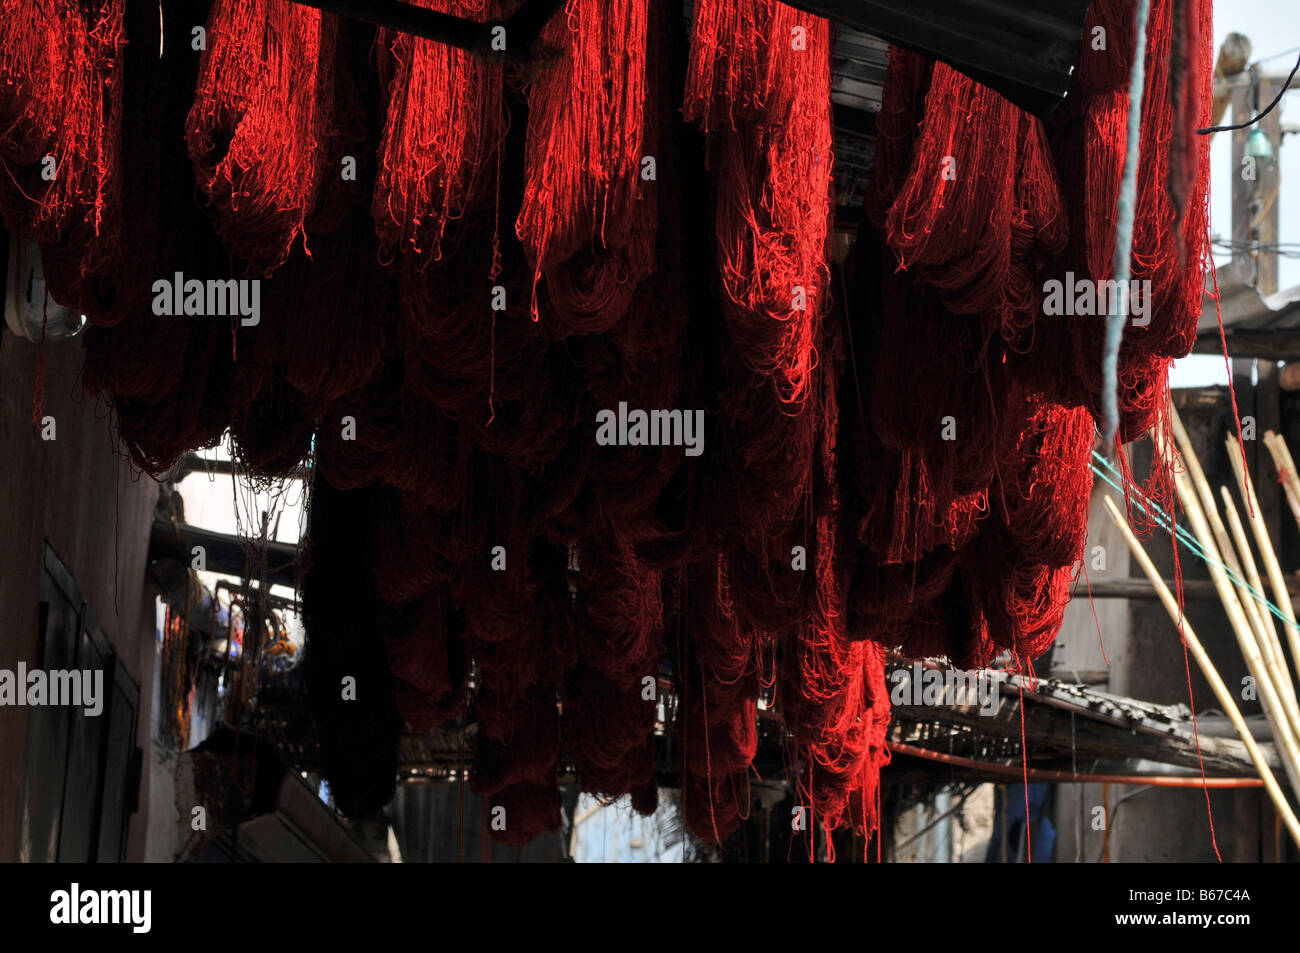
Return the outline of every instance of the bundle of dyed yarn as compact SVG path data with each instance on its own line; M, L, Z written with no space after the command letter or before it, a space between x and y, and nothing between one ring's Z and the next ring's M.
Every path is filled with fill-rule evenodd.
M356 815L383 805L394 791L399 733L457 721L469 742L470 782L486 809L506 809L491 835L518 845L560 825L559 776L573 771L583 789L655 810L658 778L675 775L691 832L723 841L750 816L760 717L780 719L789 783L822 829L874 830L890 715L883 674L889 652L974 666L1042 653L1056 635L1085 534L1100 380L1101 322L1051 315L1049 282L1109 278L1134 37L1126 3L1097 0L1088 20L1112 38L1107 56L1083 48L1065 107L1044 122L947 65L899 48L891 53L865 225L837 282L828 255L834 218L831 23L774 0L697 0L687 35L664 0L568 0L541 34L529 65L508 64L281 0L170 3L163 21L120 0L0 0L0 186L6 228L43 244L53 296L88 314L85 390L108 399L124 452L152 475L228 432L243 472L276 478L309 461L313 484L303 586L308 679L326 776L341 808ZM1149 325L1125 335L1120 367L1124 437L1161 423L1169 361L1191 347L1204 277L1208 165L1205 142L1192 134L1210 110L1209 0L1154 0L1147 46L1134 278L1150 282ZM184 277L257 284L257 313L179 318L154 312L153 282ZM424 7L489 23L516 11L510 0L418 0ZM342 675L357 678L357 703L339 700Z

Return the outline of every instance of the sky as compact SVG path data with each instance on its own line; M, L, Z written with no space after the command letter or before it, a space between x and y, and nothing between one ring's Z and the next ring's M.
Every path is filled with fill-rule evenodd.
M1289 72L1300 55L1300 0L1219 0L1214 5L1214 55L1230 32L1242 33L1252 41L1252 61L1261 61L1262 68L1269 72ZM1275 144L1280 169L1281 189L1279 194L1280 242L1300 242L1300 137L1284 134L1282 145ZM1227 238L1230 234L1231 208L1231 176L1230 135L1215 135L1211 148L1211 233ZM1198 355L1177 362L1171 377L1173 387L1188 387L1227 383L1227 372L1221 357ZM1300 125L1300 91L1293 89L1279 104L1282 125ZM1283 290L1300 284L1300 260L1282 258L1280 263L1279 286ZM1221 264L1226 257L1215 257Z

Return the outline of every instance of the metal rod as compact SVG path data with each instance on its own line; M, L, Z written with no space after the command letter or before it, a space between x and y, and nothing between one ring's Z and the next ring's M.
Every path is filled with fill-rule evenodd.
M1264 786L1264 781L1257 777L1224 777L1203 779L1198 776L1162 776L1094 774L1030 768L1028 772L1029 781L1046 783L1067 782L1133 784L1172 787L1248 788ZM1021 767L981 761L897 742L889 742L889 749L894 752L1010 778L1020 781L1024 775Z

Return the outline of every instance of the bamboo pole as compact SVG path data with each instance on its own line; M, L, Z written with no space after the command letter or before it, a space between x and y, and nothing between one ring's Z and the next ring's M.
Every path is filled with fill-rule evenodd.
M1272 642L1260 606L1230 578L1224 565L1243 583L1246 579L1218 513L1198 458L1176 410L1172 408L1171 421L1175 437L1181 445L1184 471L1174 470L1175 486L1195 535L1208 556L1207 563L1215 586L1252 677L1256 680L1263 710L1280 748L1290 750L1294 745L1295 759L1285 761L1290 784L1300 793L1300 715L1294 719L1284 685L1290 681L1284 663L1280 666L1272 662ZM1158 452L1167 457L1164 434L1153 427L1152 433ZM1212 520L1218 524L1219 531L1214 533Z
M1285 468L1283 472L1283 485L1290 488L1287 501L1292 504L1292 511L1298 527L1300 527L1300 472L1297 468L1284 437L1274 432L1270 431L1265 434L1265 442L1271 452L1276 451L1282 458ZM1300 364L1291 369L1300 372ZM1300 658L1295 663L1300 667Z
M1204 515L1212 532L1220 560L1240 579L1245 580L1246 576L1235 552L1227 530L1218 512L1210 486L1176 408L1171 405L1170 416L1173 432ZM1240 593L1241 602L1253 631L1263 632L1265 624L1264 614L1261 607L1245 593Z
M1300 480L1295 471L1294 464L1284 440L1272 431L1267 431L1264 436L1264 444L1272 456L1280 477L1286 499L1296 521L1300 526Z
M1288 589L1257 503L1258 499L1254 491L1253 482L1245 471L1242 460L1240 446L1234 437L1229 435L1226 440L1229 457L1238 482L1238 487L1247 503L1251 526L1274 596L1275 603L1283 613L1287 622L1284 626L1293 664L1300 667L1300 631L1297 631L1296 618Z
M1205 561L1225 610L1250 674L1254 678L1263 710L1270 727L1290 785L1300 795L1300 748L1275 683L1275 674L1265 666L1257 641L1256 630L1252 627L1239 599L1237 589L1224 569L1206 519L1199 504L1197 492L1191 487L1188 473L1175 468L1173 474L1176 487L1194 534L1210 558ZM1158 447L1163 445L1157 430Z
M1171 618L1180 629L1184 642L1206 678L1220 705L1238 733L1276 809L1296 844L1300 847L1300 824L1237 706L1236 702L1224 683L1189 623L1184 619L1175 599L1111 497L1107 495L1104 500L1110 516L1125 539L1132 554L1159 593L1162 602Z
M1265 435L1265 443L1271 452L1275 452L1275 463L1279 454L1286 470L1281 471L1284 488L1289 488L1288 499L1298 527L1300 527L1300 473L1293 459L1285 438L1276 432L1268 431ZM1300 365L1290 368L1295 371L1300 371ZM1300 668L1300 658L1295 662Z
M1232 538L1241 558L1246 580L1253 590L1263 596L1266 591L1263 583L1240 516L1230 492L1226 486L1221 486L1220 490ZM1270 623L1264 627L1262 634L1266 637L1269 653L1285 667L1285 660L1276 628L1272 623L1272 612L1262 608L1261 615ZM1286 686L1292 699L1296 697L1288 678Z
M1286 706L1293 732L1300 739L1300 711L1280 643L1270 617L1266 617L1269 624L1259 632L1259 643L1266 666L1274 673L1275 683ZM1237 510L1227 487L1221 487L1225 510L1235 543L1242 556L1249 584L1258 592L1263 593L1264 589Z
M1288 481L1297 491L1297 496L1300 497L1300 477L1297 473L1295 464L1285 439L1279 434L1273 431L1267 431L1265 435L1266 445L1271 444L1284 460L1285 470L1285 476Z

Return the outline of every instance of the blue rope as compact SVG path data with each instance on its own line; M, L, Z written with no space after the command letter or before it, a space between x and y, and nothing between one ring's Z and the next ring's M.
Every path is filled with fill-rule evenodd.
M1139 0L1135 17L1135 47L1130 79L1130 96L1124 169L1116 210L1116 242L1112 269L1116 286L1111 310L1107 317L1102 363L1103 442L1108 451L1113 446L1119 422L1118 399L1118 362L1123 333L1129 310L1128 286L1131 273L1131 259L1139 161L1141 116L1145 82L1145 49L1150 0Z

